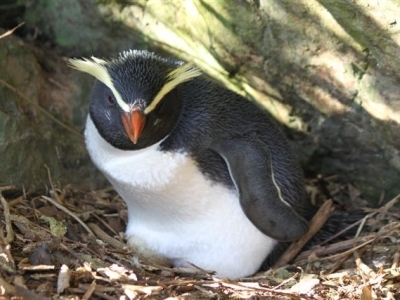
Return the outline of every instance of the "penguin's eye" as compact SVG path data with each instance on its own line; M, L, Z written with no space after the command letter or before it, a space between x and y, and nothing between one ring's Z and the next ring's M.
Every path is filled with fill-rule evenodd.
M111 104L115 104L115 100L114 97L110 96L109 95L107 99L110 105Z

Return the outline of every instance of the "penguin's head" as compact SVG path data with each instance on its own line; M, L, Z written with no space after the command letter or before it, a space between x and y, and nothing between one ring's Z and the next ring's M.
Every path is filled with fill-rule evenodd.
M179 117L182 104L181 95L177 86L200 75L202 71L190 64L186 64L179 61L165 59L146 51L132 51L122 52L118 58L108 61L96 58L79 60L74 58L68 61L73 68L93 75L97 79L93 87L89 111L90 116L101 136L114 147L125 150L133 150L145 148L162 140L171 132Z

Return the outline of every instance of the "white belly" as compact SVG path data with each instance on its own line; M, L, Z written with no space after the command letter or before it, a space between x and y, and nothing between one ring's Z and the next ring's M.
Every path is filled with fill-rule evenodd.
M183 261L188 261L206 270L215 270L219 276L234 278L251 275L256 272L277 241L262 234L247 218L241 209L236 191L228 189L205 178L198 169L192 158L184 153L157 152L158 145L135 151L125 151L117 149L106 143L97 131L89 117L87 122L85 135L88 150L94 163L106 176L127 204L129 221L126 232L128 239L137 237L146 243L149 248L179 264Z

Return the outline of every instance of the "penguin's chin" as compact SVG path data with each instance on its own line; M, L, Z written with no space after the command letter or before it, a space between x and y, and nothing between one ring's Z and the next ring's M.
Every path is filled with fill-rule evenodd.
M169 134L157 135L152 134L148 131L144 129L137 139L132 140L132 138L127 134L123 128L119 128L118 135L109 135L99 130L98 131L102 138L115 148L126 151L135 151L145 149L162 142L167 138L168 138Z

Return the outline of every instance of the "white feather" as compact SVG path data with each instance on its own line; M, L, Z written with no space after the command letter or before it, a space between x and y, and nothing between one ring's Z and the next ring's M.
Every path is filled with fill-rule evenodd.
M93 161L109 180L127 204L129 217L126 233L129 241L137 238L146 243L149 248L172 261L177 266L190 262L206 270L215 270L219 276L234 278L243 277L255 273L277 242L261 233L247 218L241 209L236 191L210 181L199 171L194 161L185 153L162 152L158 150L159 144L137 151L125 151L114 148L101 137L90 118L88 117L85 134L87 147Z

